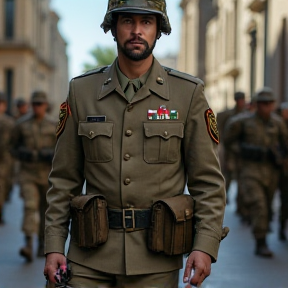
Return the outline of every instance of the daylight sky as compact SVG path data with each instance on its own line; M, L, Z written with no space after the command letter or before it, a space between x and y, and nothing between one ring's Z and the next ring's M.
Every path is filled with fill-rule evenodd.
M51 8L59 15L60 19L58 26L61 33L68 45L67 47L67 51L69 59L69 78L76 76L82 73L83 69L83 63L88 62L90 63L94 61L89 54L90 51L98 45L105 46L116 46L111 33L104 34L103 30L100 27L107 8L107 0L51 0ZM163 57L170 53L171 54L176 54L179 48L181 17L181 9L179 8L180 0L166 0L168 10L168 14L172 28L172 32L169 36L163 35L158 42L154 51L156 57Z

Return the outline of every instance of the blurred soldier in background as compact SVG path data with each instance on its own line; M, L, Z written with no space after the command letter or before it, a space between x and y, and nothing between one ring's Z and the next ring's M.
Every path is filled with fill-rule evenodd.
M3 215L3 206L12 188L12 172L13 162L11 156L9 152L9 145L11 134L12 129L14 124L13 118L5 114L7 107L7 98L4 93L0 92L0 224L4 224Z
M269 87L265 87L256 94L257 110L253 113L243 113L243 115L236 116L232 118L227 125L227 132L224 136L224 143L226 148L237 153L242 160L242 167L239 175L240 183L244 198L245 203L249 210L252 223L253 234L255 238L256 246L255 254L264 257L272 257L273 253L269 249L266 242L266 235L269 229L269 221L271 218L271 206L274 193L278 185L279 173L283 157L282 153L286 148L287 137L288 137L286 126L279 116L273 113L275 99L272 91Z
M24 99L23 98L20 98L16 99L15 103L17 110L17 114L16 112L15 118L17 119L23 116L29 112L29 106L28 102Z
M245 111L246 106L245 99L245 95L243 92L239 91L234 93L235 107L232 109L228 109L224 111L217 114L217 120L220 138L220 140L224 138L225 126L230 118L236 115ZM228 151L226 151L223 142L220 141L219 149L219 153L220 161L222 172L225 178L226 184L226 193L228 193L229 188L231 181L233 177L237 178L236 163L235 155Z
M281 203L279 217L279 240L283 241L287 240L287 238L285 234L286 223L288 218L288 157L285 157L282 168L280 172L279 186L280 194L280 199ZM288 128L288 102L285 102L280 105L280 113L285 123L287 128Z
M38 256L44 256L44 223L45 211L47 206L46 201L46 192L48 188L48 175L51 169L51 165L54 152L54 148L56 141L55 129L56 123L47 117L46 112L48 104L46 95L43 91L38 91L33 93L31 98L32 112L19 119L13 131L12 140L12 153L21 163L19 179L20 189L24 202L24 214L22 230L25 234L26 245L20 251L20 255L24 257L28 262L32 261L32 245L34 232L38 232ZM39 225L37 225L37 214L38 210L40 218Z

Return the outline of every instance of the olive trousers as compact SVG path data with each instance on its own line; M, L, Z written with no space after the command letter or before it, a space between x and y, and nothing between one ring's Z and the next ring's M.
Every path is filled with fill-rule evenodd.
M265 237L269 230L269 223L272 218L272 203L275 192L277 188L278 180L277 175L271 175L270 185L266 186L261 182L255 179L247 178L240 178L240 180L243 191L244 202L249 212L251 219L252 231L254 235L255 239L260 239Z
M40 243L44 243L45 216L45 213L47 208L46 193L49 187L47 182L47 185L41 185L30 181L20 183L21 195L24 202L24 214L22 226L23 231L27 236L31 236L37 232Z
M67 287L76 288L142 288L178 288L179 271L177 270L164 273L153 274L137 275L128 276L124 275L113 275L97 271L72 262L69 262L71 269L72 278L67 285ZM55 288L54 284L48 284L46 288ZM141 260L139 263L135 263L135 265L141 264Z

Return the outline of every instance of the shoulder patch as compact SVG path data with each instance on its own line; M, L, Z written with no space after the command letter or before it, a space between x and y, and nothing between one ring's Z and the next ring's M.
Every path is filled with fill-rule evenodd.
M216 118L213 111L210 108L205 111L205 119L208 133L213 141L217 144L219 144L220 140L219 139L219 132L217 126Z
M204 87L204 82L200 79L192 75L176 70L163 66L161 67L163 67L165 71L167 71L169 75L184 79L185 80L187 80L196 84L202 84Z
M108 67L111 67L109 66L102 66L104 67L99 67L95 69L91 70L88 71L78 76L74 77L74 79L80 78L91 75L95 74L99 74L104 72Z
M71 112L70 107L67 101L65 102L63 102L60 106L59 117L59 121L56 128L56 134L57 140L60 136L64 130L67 119L70 114L71 116Z

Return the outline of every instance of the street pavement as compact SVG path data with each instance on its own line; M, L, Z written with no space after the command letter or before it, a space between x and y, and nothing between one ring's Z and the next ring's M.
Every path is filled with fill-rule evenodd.
M229 204L226 209L224 225L230 227L230 234L226 237L221 244L217 263L212 264L212 273L205 281L201 288L288 288L288 242L280 242L277 237L277 212L279 205L278 195L276 195L273 207L275 212L274 220L271 226L272 230L268 237L268 242L270 247L274 253L274 259L264 259L254 255L254 242L249 227L241 223L235 213L235 183L232 183L229 193ZM44 259L35 257L33 262L28 264L19 256L18 252L21 246L24 242L23 235L21 231L21 218L23 214L23 204L19 195L19 188L15 185L10 202L5 206L5 216L6 224L0 227L0 288L45 288L45 280L43 276ZM186 287L182 283L183 271L181 269L180 274L179 288ZM35 248L34 255L36 255L36 237L35 240Z

